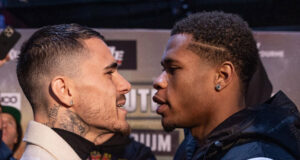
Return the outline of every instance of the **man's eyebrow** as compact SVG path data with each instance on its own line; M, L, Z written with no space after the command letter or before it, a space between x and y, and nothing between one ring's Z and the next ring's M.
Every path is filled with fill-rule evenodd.
M178 62L179 61L169 58L165 58L165 59L161 61L161 64L162 66L167 65Z
M104 68L105 70L112 69L117 69L118 66L116 62L114 62Z

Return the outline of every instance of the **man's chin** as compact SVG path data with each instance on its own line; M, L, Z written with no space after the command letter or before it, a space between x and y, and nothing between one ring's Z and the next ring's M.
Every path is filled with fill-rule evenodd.
M162 121L162 125L164 129L164 131L169 132L171 132L176 128L175 125L173 125L165 123Z
M129 135L131 131L131 128L127 122L122 122L124 123L121 123L117 125L116 124L114 128L115 132L118 132L124 135Z
M120 131L122 134L127 136L131 133L131 129L129 125L128 127Z

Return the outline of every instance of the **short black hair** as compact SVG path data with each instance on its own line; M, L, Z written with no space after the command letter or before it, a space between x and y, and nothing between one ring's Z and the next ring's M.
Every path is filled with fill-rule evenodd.
M87 56L84 51L83 40L91 38L98 38L104 41L104 37L100 33L93 30L87 27L82 26L77 24L62 24L58 25L46 26L38 30L25 42L23 44L21 48L21 52L18 59L17 68L17 74L18 80L23 91L25 95L34 109L38 102L39 90L39 81L44 78L53 74L66 74L66 72L71 72L76 69L77 64L74 62L76 58L73 57L83 56Z
M171 35L187 33L185 34L191 34L193 38L192 42L198 42L204 45L197 45L197 43L192 43L187 47L196 53L201 57L215 64L220 64L225 61L231 61L235 68L240 79L244 86L243 91L245 92L248 84L256 69L258 58L259 60L258 50L256 46L256 42L251 31L247 23L240 16L233 14L225 13L221 11L214 11L210 12L201 12L193 14L177 22L174 26L171 32Z

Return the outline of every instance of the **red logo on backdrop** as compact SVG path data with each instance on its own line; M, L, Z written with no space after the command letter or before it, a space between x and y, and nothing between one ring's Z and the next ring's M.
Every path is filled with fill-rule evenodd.
M113 56L116 60L118 64L119 67L117 68L121 69L132 70L136 70L137 68L137 56L136 41L134 40L106 40L106 42Z

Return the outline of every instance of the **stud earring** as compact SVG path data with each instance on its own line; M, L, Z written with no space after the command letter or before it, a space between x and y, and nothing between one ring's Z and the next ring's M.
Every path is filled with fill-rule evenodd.
M70 106L74 105L73 104L73 100L70 100Z
M219 91L221 90L221 85L219 84L218 83L215 87L216 90Z

